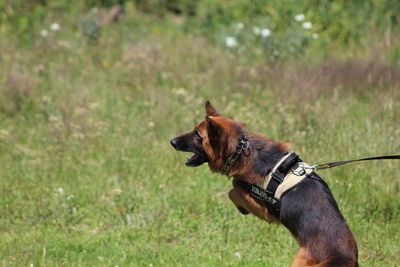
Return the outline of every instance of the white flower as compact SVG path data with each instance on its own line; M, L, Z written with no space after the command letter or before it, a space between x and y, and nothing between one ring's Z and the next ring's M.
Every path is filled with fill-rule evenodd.
M242 23L238 23L234 26L239 30L242 30L244 28L244 24Z
M304 20L305 19L305 15L303 14L297 14L299 15L295 15L294 19L298 22L300 22Z
M262 30L258 27L254 26L253 28L253 32L257 35L260 35L261 31Z
M61 197L64 193L64 189L61 187L57 189L57 192Z
M302 25L303 28L307 30L312 28L312 23L310 22L304 22Z
M261 36L265 38L271 35L271 31L267 28L265 28L261 30Z
M56 31L60 30L60 25L58 23L55 23L51 24L50 28L52 31Z
M227 36L225 39L225 43L227 47L233 47L237 46L238 42L237 44L236 38L231 36Z
M40 32L41 37L46 38L48 35L48 30L44 29L43 28Z
M313 33L312 36L312 38L316 40L317 39L319 38L319 34L317 33Z
M236 257L240 260L241 258L241 253L239 252L235 252L234 255Z

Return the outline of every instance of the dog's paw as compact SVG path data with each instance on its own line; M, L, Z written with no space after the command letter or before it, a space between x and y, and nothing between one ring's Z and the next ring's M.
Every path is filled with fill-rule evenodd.
M249 213L247 210L242 207L237 207L240 212L244 215L248 215Z

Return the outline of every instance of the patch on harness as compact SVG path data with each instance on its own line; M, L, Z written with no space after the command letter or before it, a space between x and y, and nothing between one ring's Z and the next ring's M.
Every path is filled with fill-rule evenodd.
M251 190L250 192L253 193L253 196L256 197L261 200L264 200L274 205L278 202L275 198L270 196L267 192L258 187L254 185L252 185Z

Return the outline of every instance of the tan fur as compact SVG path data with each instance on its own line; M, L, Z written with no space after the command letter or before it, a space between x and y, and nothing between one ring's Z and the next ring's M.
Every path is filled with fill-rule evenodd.
M325 263L323 262L318 264L318 262L311 256L309 252L306 248L302 247L303 248L300 248L296 255L294 260L292 263L291 267L307 267L307 266L311 267L315 267L324 266Z

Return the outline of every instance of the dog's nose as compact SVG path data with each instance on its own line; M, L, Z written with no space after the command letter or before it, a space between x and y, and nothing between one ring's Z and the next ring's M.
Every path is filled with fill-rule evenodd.
M172 138L170 142L172 146L176 149L178 142L178 141L175 137L173 140Z

